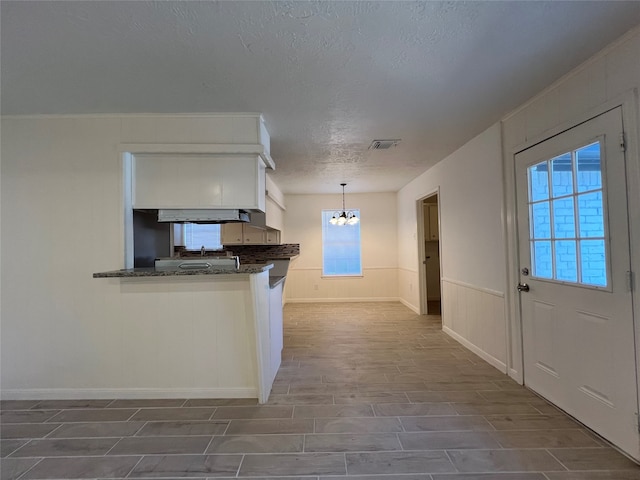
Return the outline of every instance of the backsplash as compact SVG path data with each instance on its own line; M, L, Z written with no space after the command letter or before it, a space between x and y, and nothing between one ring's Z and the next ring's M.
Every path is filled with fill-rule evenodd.
M230 245L225 247L225 250L230 251L235 255L240 256L240 264L263 263L271 260L280 259L287 259L296 256L300 254L300 244L281 244L279 245Z

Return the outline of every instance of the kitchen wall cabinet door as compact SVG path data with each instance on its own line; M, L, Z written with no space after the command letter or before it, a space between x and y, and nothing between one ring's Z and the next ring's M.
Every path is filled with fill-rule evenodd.
M133 208L140 209L173 208L223 208L265 211L265 164L259 156L204 155L184 154L134 154L132 169L132 198Z
M238 244L243 244L243 223L228 223L221 226L221 241L223 245Z
M248 224L236 223L227 223L222 226L221 233L222 245L247 244L266 244L266 229L255 227Z
M243 224L243 244L265 244L266 230L252 226L247 224Z
M280 232L281 231L269 228L266 231L266 243L275 245L280 244Z

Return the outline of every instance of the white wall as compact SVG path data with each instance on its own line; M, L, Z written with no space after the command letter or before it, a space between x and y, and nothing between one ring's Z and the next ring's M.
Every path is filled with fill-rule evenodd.
M360 224L361 232L363 277L322 278L322 236L321 213L322 209L340 209L342 201L341 195L286 195L285 199L287 207L285 214L284 243L300 243L301 255L291 263L285 289L286 302L325 301L384 300L398 300L397 279L397 251L396 193L351 194L347 193L345 197L346 208L360 209L361 220Z
M497 123L398 191L398 237L399 293L403 302L418 311L420 303L418 268L423 265L418 256L418 200L440 188L440 239L443 288L442 292L443 326L446 331L502 370L506 369L506 335L504 310L505 272L505 255L502 218L503 202L501 136L500 125Z

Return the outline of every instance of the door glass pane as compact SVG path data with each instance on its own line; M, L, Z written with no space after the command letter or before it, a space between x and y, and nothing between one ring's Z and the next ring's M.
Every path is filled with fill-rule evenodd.
M569 197L567 198L559 199L553 201L554 236L554 238L575 238L575 227L574 210L573 197Z
M555 278L559 280L577 282L578 278L577 268L576 245L576 240L562 240L560 241L555 241L555 258L556 274Z
M580 283L598 287L607 286L607 259L604 211L604 194L602 182L601 142L595 142L528 167L530 247L532 275L538 278Z
M548 166L548 162L545 161L528 168L528 173L530 196L530 201L535 201L544 200L549 198L549 185Z
M577 188L578 192L601 189L602 185L601 159L600 150L600 142L586 146L576 151L577 173Z
M533 270L532 275L541 278L553 278L553 271L551 247L551 241L532 241L531 251Z
M578 195L579 219L580 238L604 237L604 225L603 206L602 191L591 193Z
M552 180L552 196L556 197L573 194L573 174L571 154L570 152L559 156L551 160Z
M605 247L605 240L583 240L580 242L581 270L582 276L581 281L582 283L600 286L607 286L607 281Z
M533 223L532 221L533 230L531 235L533 239L550 239L551 237L550 206L548 201L537 203L532 205L532 215Z

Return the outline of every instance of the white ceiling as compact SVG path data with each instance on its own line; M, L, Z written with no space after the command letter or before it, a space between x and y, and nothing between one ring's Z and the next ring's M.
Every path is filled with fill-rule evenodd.
M395 191L503 116L640 22L640 2L513 1L429 2L318 1L251 2L1 1L1 108L3 114L111 113L263 112L272 138L272 155L278 166L272 177L285 193L340 193L340 181L348 182L347 192ZM384 151L366 150L373 138L402 138L400 146Z

